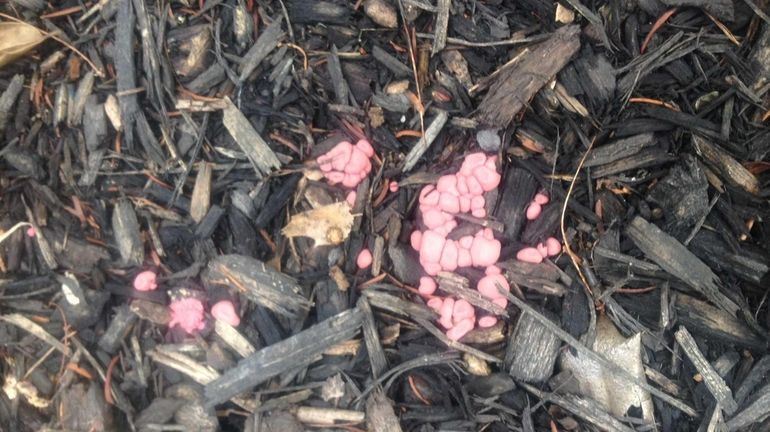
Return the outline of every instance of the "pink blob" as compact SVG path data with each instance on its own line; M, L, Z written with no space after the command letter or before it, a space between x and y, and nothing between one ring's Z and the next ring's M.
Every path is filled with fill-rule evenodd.
M391 193L395 193L398 192L399 188L399 186L398 182L394 181L391 181L389 184L389 189Z
M345 173L336 171L332 171L330 172L325 174L326 177L330 184L334 185L335 184L343 182L345 178Z
M501 274L501 270L498 266L494 265L493 265L486 267L485 274L488 275L497 275Z
M547 204L550 200L548 196L542 193L537 193L534 198L534 202L541 205L541 206Z
M466 249L470 249L472 245L474 237L469 235L465 236L464 236L459 239L459 244L462 248Z
M553 237L549 237L546 241L547 253L548 256L554 256L560 254L562 249L561 244L557 239Z
M457 195L457 177L454 175L444 175L439 178L436 185L436 189L440 192L450 192L454 191L454 194Z
M211 315L216 319L224 322L236 328L240 323L240 318L237 313L233 304L231 300L223 300L216 303L211 309Z
M431 276L435 276L437 275L443 270L440 264L436 263L431 263L421 262L423 268L427 274Z
M368 267L372 264L373 258L371 253L369 249L363 248L359 253L356 260L356 263L359 269L364 269Z
M426 276L420 278L420 283L418 289L419 293L424 296L429 296L433 294L437 289L437 285L434 279L430 277L424 277Z
M155 290L157 287L157 276L155 272L147 270L140 273L136 276L133 282L133 287L138 291L143 291L143 292Z
M440 195L439 205L443 211L450 213L458 213L460 210L460 205L459 200L457 196L450 193L445 192Z
M538 218L542 211L542 209L541 205L536 202L533 201L528 207L526 211L526 218L529 220L534 220Z
M492 303L504 309L505 308L507 307L508 299L504 297L498 297L500 298L492 299Z
M545 243L540 242L536 247L537 250L543 258L547 257L548 256L547 247L545 244Z
M348 142L344 141L337 144L329 153L333 169L337 171L344 171L349 162L353 152L352 145Z
M501 247L501 243L496 240L491 240L487 239L482 236L477 235L474 239L473 243L470 249L472 259L474 267L486 267L496 263L500 255Z
M331 163L329 162L324 162L326 163L321 163L319 166L322 172L323 171L325 173L331 172L333 168Z
M468 176L459 174L457 176L457 188L458 192L461 196L466 195L470 193L468 186L467 181Z
M474 196L471 200L471 208L472 210L483 209L485 205L485 200L483 196L481 195L476 195L478 196Z
M430 229L432 229L444 225L445 221L444 213L437 208L430 208L432 209L423 212L423 223Z
M429 206L434 206L438 205L440 194L432 185L426 185L421 191L419 199L419 204Z
M477 218L482 218L486 217L486 209L482 208L478 208L480 209L473 209L471 212L472 215Z
M468 194L474 196L481 195L485 192L480 182L473 176L467 176L466 182L468 190Z
M368 140L362 139L363 140L359 140L356 144L356 148L360 150L368 157L372 157L374 154L374 150L371 144Z
M26 231L26 235L31 238L34 238L36 235L36 231L34 227L35 226L29 226Z
M467 195L461 195L459 198L460 207L460 211L464 213L469 212L471 209L471 202L472 202L471 198Z
M483 277L477 284L477 289L484 297L493 300L504 296L498 291L498 285L505 290L509 290L510 286L504 276L499 274L495 275L488 275Z
M414 230L410 236L410 243L413 249L419 251L421 247L422 239L422 232L418 230Z
M535 264L539 264L543 261L543 257L538 251L538 250L532 247L529 247L522 249L517 252L516 258L521 261Z
M473 318L475 315L475 310L471 304L467 300L460 299L455 301L453 309L453 321L456 325L460 321L469 318Z
M458 323L446 333L448 338L454 341L458 341L475 327L474 321L472 318L468 318L463 320Z
M371 169L371 164L368 156L362 151L357 148L353 148L351 154L349 162L344 168L345 171L349 173L355 173L360 172L367 171Z
M342 183L344 187L349 188L354 188L359 182L360 181L359 176L355 175L356 174L345 173L343 179Z
M487 155L481 152L476 152L478 153L473 153L466 156L463 163L461 167L461 171L465 175L470 175L464 171L468 170L472 172L474 168L484 165L487 160Z
M485 316L478 319L478 323L481 328L488 328L493 326L497 324L498 320L496 317L492 316Z
M422 240L420 252L420 261L423 263L434 263L438 264L441 258L441 255L446 241L445 237L434 231L428 230L422 234Z
M481 166L474 169L473 172L474 176L482 186L484 191L488 192L496 188L500 184L501 177L495 170L491 170L485 166Z
M345 200L352 208L355 204L355 200L356 202L357 195L356 191L350 191L347 195Z
M440 312L441 309L444 301L442 298L438 297L431 297L427 302L427 306L437 312Z
M174 301L170 304L171 316L171 320L168 327L173 327L178 324L186 333L191 334L204 328L205 327L204 314L204 308L202 302L195 298L190 297Z
M453 322L452 318L455 300L451 298L445 298L440 311L440 316L439 323L445 328L450 330L453 326Z
M469 250L460 248L458 251L458 262L457 260L458 267L471 267L473 263L471 254Z
M441 258L439 263L444 271L453 271L457 268L458 254L458 248L456 242L451 240L446 241L443 249Z

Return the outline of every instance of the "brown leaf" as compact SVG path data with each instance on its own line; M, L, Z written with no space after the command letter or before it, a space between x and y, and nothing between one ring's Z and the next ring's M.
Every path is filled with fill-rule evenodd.
M283 229L282 232L286 237L295 237L300 236L313 238L316 246L339 244L347 238L352 227L354 218L349 205L345 202L338 202L333 204L324 206L295 215Z
M8 22L0 22L0 68L18 59L44 41L46 37L42 32L35 27L26 23Z

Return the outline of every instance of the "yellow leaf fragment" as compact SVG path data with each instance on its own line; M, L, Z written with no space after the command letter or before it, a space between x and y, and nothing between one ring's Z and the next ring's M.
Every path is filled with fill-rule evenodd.
M333 204L328 205L294 215L286 226L283 228L282 233L289 238L298 237L309 237L313 239L315 246L330 245L335 245L340 243L347 238L352 228L354 218L349 205L345 202L338 202Z
M16 22L0 22L0 68L18 59L34 48L45 40L46 36L35 27L26 23Z

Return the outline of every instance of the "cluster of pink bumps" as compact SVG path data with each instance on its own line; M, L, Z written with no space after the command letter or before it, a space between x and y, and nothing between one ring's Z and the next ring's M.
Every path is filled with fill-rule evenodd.
M324 176L331 185L340 184L349 189L355 188L370 172L372 167L370 159L374 154L374 150L370 143L366 140L360 140L354 145L347 141L343 141L339 143L329 151L323 155L319 156L316 160ZM345 200L353 207L356 197L356 191L350 190Z
M179 325L187 334L192 334L205 328L205 311L203 303L200 299L193 297L184 297L172 300L169 306L171 314L171 320L168 327L172 327ZM240 319L231 300L225 299L217 302L211 307L211 315L216 319L227 323L235 327L240 324ZM135 278L133 282L134 288L138 291L151 291L157 289L157 274L153 271L148 270L139 273Z
M477 319L474 307L467 300L436 296L437 284L432 277L443 271L450 272L462 267L476 267L485 268L485 275L477 284L478 291L495 304L503 308L507 306L507 297L497 289L509 290L510 286L496 265L500 255L501 243L495 239L491 229L481 229L474 235L467 235L455 240L446 238L458 224L454 216L460 213L468 213L479 218L486 217L486 200L484 194L493 190L499 185L501 178L496 169L496 157L474 152L465 158L458 172L440 177L436 185L427 185L421 191L419 197L419 207L426 231L413 231L410 239L412 247L419 252L419 260L428 276L421 277L418 292L428 299L426 303L440 315L439 322L447 331L447 336L453 340L458 340L478 325L482 327L490 327L498 323L495 316L482 316Z

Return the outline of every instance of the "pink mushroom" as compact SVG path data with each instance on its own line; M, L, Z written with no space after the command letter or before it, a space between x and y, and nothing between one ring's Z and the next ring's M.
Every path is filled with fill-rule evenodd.
M204 313L204 309L202 301L193 297L185 297L171 302L170 306L171 314L171 320L169 323L169 328L178 325L187 333L192 334L204 328L205 326Z
M136 290L141 291L151 291L157 289L157 274L153 271L147 270L139 273L135 278L133 282L133 286Z
M363 248L359 253L356 260L356 263L359 269L364 269L368 267L372 264L373 258L371 253L368 248Z
M216 319L224 322L234 327L238 326L240 322L240 318L237 313L234 305L232 301L228 300L221 300L212 306L211 311L211 315Z

